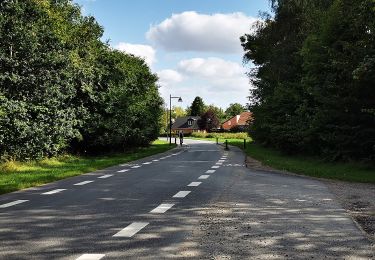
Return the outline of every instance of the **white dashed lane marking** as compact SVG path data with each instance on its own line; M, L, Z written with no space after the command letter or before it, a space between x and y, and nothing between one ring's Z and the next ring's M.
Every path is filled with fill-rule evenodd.
M106 174L108 175L104 175L97 178L104 179L114 176L111 174Z
M19 204L29 201L27 200L18 200L8 203L0 205L0 208L5 208L13 206Z
M129 171L129 169L125 169L121 170L117 171L117 172L121 173Z
M132 166L131 168L140 168L142 166L138 165L134 165L136 166Z
M112 236L115 237L126 237L130 238L131 237L137 233L142 229L148 225L150 223L146 222L133 222L133 223L129 225L114 235Z
M67 190L65 189L54 189L56 190L52 190L48 192L42 193L42 195L49 195L58 193Z
M159 206L154 209L149 212L151 213L164 213L175 205L176 204L160 204Z
M205 172L210 174L215 172L217 170L208 170Z
M225 161L226 160L218 160L218 162L222 162L221 163Z
M208 179L210 175L202 175L197 179Z
M152 161L156 162L160 161L156 159Z
M217 165L213 166L210 168L216 169L220 167L221 166L215 166Z
M95 181L85 181L78 183L74 184L74 185L79 186L94 182Z
M174 195L173 198L183 198L187 196L191 191L180 191Z
M75 260L99 260L105 256L105 254L84 254L82 255Z
M142 164L147 165L148 165L152 163L153 162L146 162Z
M221 162L217 162L216 165L223 165L223 163Z
M186 186L194 187L198 186L203 182L192 182L188 185Z

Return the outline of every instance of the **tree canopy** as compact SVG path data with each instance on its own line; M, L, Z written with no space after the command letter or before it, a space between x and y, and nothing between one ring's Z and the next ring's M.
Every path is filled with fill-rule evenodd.
M244 60L255 64L256 68L249 72L254 88L250 94L250 103L254 118L251 133L255 140L290 153L301 153L319 155L331 160L358 160L375 161L375 80L374 76L375 54L375 2L371 0L338 0L322 1L308 0L304 1L294 0L288 1L274 0L273 5L274 17L264 15L263 20L254 25L253 32L240 37L245 52Z
M203 130L210 131L220 126L220 123L215 111L211 110L209 110L202 114L201 118L198 122L199 127Z
M229 118L230 118L240 114L246 110L244 106L238 103L231 103L227 109L226 108L225 113L228 119Z
M198 96L197 96L192 103L191 107L190 105L189 114L191 116L200 116L204 113L205 109L205 105L202 98Z
M157 137L160 126L158 119L162 112L162 102L156 85L157 77L153 74L142 59L114 50L100 40L103 30L93 17L83 16L79 7L68 0L35 0L29 1L13 0L0 2L0 155L2 159L10 158L23 160L55 155L65 151L85 151L89 152L115 150L121 150L133 145L145 145Z

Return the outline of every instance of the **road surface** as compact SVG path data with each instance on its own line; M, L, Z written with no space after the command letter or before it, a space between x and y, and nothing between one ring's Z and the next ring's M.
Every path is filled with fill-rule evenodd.
M0 196L0 259L170 259L324 259L370 259L375 256L372 245L336 201L325 185L318 181L307 178L249 170L244 165L244 154L236 147L226 151L220 146L209 142L186 140L186 146L164 153L126 164L67 179L35 188Z

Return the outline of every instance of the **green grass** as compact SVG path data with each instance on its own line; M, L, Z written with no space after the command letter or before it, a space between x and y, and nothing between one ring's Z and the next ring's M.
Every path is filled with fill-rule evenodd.
M135 160L155 154L163 152L175 147L175 145L170 146L167 142L157 140L151 146L144 148L140 148L121 154L113 154L104 156L90 157L83 157L68 155L38 161L22 162L10 161L0 164L0 194L1 194L36 186L66 178L79 175L119 164Z
M314 177L339 180L352 182L375 183L375 169L371 166L358 163L333 163L325 162L317 158L304 156L286 155L274 149L266 148L254 143L250 143L251 139L248 139L246 150L245 149L246 154L268 166L272 167L279 170L283 170L295 173ZM243 149L243 139L228 139L228 144L231 145L237 146ZM196 139L216 141L216 138L192 138ZM223 142L223 138L218 141Z

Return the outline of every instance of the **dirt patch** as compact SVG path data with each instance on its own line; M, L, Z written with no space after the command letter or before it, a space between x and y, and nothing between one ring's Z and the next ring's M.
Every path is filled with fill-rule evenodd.
M343 207L361 227L369 236L371 239L375 241L375 184L355 183L351 183L339 181L323 180L329 188L331 192L335 195L338 200Z
M341 181L318 179L326 184L330 191L334 194L338 201L342 206L373 242L375 240L375 184L357 183L352 183ZM298 174L277 170L265 165L258 161L248 156L246 157L246 166L252 169L266 171L276 172L284 174L289 174L296 175Z

